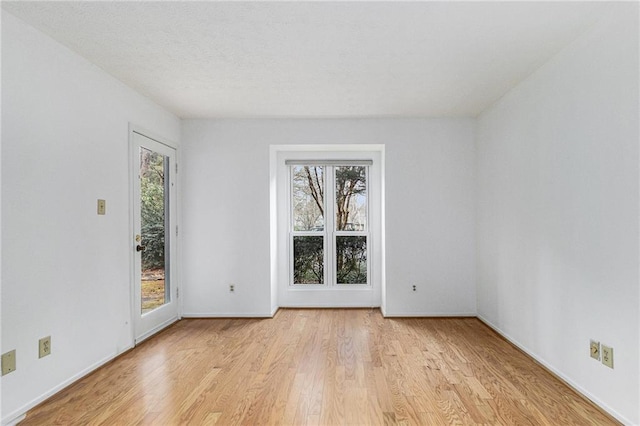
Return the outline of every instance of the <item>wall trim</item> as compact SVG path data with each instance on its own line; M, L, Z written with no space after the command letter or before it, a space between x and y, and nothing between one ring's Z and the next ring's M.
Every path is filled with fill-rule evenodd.
M162 331L173 324L174 324L180 320L180 316L176 316L169 319L158 325L152 329L147 332L143 334L135 340L135 345L138 345L149 338Z
M209 312L199 313L182 313L182 319L196 319L217 318L221 319L242 318L272 318L275 314L279 308L277 308L273 313L269 312L253 313L238 313L234 312L220 313L213 313Z
M469 318L473 318L477 317L477 313L473 312L439 312L427 311L421 312L411 311L407 312L397 311L393 312L389 311L383 311L383 316L391 318L393 317L397 318L404 317L437 317L448 318L452 317Z
M376 309L380 308L380 305L373 305L370 303L365 302L361 303L333 303L329 304L325 303L304 303L284 304L280 305L280 308L289 308L294 309L298 308L303 309L307 308L330 309L357 308L367 308Z
M545 369L580 395L589 401L595 406L610 416L626 425L633 425L631 421L616 411L608 405L558 370L549 363L540 357L531 350L487 319L478 313L476 317L488 327L506 340L511 344L531 358Z
M23 421L26 417L26 413L22 413L24 414L20 415L17 417L10 420L6 423L3 420L2 425L5 426L14 426L18 424L19 422Z

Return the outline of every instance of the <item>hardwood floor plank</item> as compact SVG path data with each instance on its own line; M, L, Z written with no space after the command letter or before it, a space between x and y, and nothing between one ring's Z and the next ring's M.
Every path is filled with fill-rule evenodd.
M305 374L301 373L297 373L294 379L293 385L287 399L287 404L285 408L284 415L282 418L282 423L286 425L290 425L294 424L295 417L298 410L298 405L302 397L302 384L305 379Z
M615 421L474 318L431 319L413 318L385 319L376 309L282 309L271 319L191 319L182 321L60 392L28 413L21 425L367 425L615 425Z

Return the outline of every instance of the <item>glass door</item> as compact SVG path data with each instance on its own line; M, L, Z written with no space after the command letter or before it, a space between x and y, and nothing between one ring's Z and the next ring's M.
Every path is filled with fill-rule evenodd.
M174 281L174 264L176 227L175 226L175 149L134 131L132 135L131 155L133 183L133 229L132 248L134 259L134 325L136 342L143 340L178 319L177 287Z

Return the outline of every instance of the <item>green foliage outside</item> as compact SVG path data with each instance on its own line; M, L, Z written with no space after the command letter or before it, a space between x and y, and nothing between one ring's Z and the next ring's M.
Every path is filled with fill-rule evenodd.
M140 173L141 182L141 221L142 245L146 246L142 254L142 266L143 270L164 268L165 261L164 244L165 238L164 177L164 156L157 153L142 149Z
M358 284L367 282L366 236L337 236L336 241L337 267L336 276L337 274L337 283L342 284Z
M324 270L323 236L296 236L293 238L294 250L294 283L299 284L321 284L325 281L323 276Z

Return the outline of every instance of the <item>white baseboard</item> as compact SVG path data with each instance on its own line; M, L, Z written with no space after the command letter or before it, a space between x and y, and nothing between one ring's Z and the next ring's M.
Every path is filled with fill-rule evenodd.
M536 354L527 347L482 316L478 314L477 318L497 333L536 361L559 378L575 391L591 401L609 414L625 425L634 425L631 421L616 411L614 409L572 380Z
M48 391L13 412L2 418L2 425L11 426L23 420L28 411L52 396L105 364L121 354L132 348L133 346L123 348L120 352L115 352L95 363L54 387Z
M392 312L386 311L382 306L372 306L366 303L358 304L351 303L326 305L321 303L306 303L304 304L296 304L290 306L286 304L273 308L270 313L236 313L232 312L222 313L182 313L182 318L268 318L273 317L278 310L282 308L363 308L380 309L384 317L475 317L478 315L474 312L435 312L431 311L415 312Z
M135 343L136 345L151 337L165 328L178 321L179 317L176 316L164 322L145 333L135 339Z
M213 313L209 312L203 313L182 313L182 318L188 319L189 318L272 318L275 314L278 308L277 307L273 313L269 312L255 313L236 313L232 312L222 313Z
M2 425L5 426L14 426L26 418L26 414L21 414L23 415L19 415L18 417L11 420L9 420L6 424L3 420Z
M279 308L293 308L291 309L299 308L303 309L308 308L327 309L331 309L335 308L339 309L346 308L367 308L376 309L380 306L372 306L371 303L365 303L331 303L330 305L326 303L305 303L303 304L297 303L289 305L287 304L281 304Z
M383 316L386 317L446 317L470 317L472 318L478 315L474 312L436 312L430 311L418 312L412 311L406 312L402 312L394 311L396 312L383 311Z

